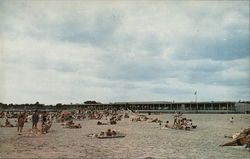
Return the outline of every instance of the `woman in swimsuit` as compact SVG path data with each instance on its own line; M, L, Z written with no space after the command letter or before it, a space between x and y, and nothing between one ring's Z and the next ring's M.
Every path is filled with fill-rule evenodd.
M19 133L22 132L23 126L24 126L25 118L24 114L22 114L18 117L17 126L17 130Z
M247 135L241 138L239 138L230 142L224 144L219 146L242 146L249 143L250 142L249 137L249 135Z

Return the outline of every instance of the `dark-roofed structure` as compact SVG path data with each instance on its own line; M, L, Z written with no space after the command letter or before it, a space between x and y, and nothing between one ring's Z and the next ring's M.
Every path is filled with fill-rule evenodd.
M250 113L250 102L241 102L221 101L199 102L179 102L157 101L151 101L147 102L118 102L106 104L97 103L91 104L60 104L55 105L33 104L23 104L19 105L9 104L10 105L0 103L0 111L33 111L37 110L42 111L50 111L71 110L93 110L116 109L128 109L130 110L144 113L149 112L154 112L171 113L175 112L194 113Z

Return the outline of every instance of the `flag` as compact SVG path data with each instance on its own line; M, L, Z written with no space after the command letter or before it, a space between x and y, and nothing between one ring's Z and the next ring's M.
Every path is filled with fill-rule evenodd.
M197 95L197 91L196 92L195 90L194 95Z

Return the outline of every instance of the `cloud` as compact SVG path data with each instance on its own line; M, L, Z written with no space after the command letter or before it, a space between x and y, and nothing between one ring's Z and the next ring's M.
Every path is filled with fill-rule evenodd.
M82 102L86 100L97 100L102 102L125 101L165 100L192 101L194 91L198 90L200 100L249 100L249 2L245 1L237 2L226 1L206 2L167 2L161 1L154 3L147 1L132 2L128 1L120 2L93 2L77 1L70 3L66 1L20 1L1 1L1 9L0 14L3 21L0 25L2 50L0 56L1 84L0 101L8 103L24 103L28 102L59 103Z

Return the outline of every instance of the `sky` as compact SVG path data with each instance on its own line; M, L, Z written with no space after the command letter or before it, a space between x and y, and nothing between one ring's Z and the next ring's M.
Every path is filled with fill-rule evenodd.
M0 103L33 103L38 102L46 104L67 103L82 103L88 100L93 100L105 103L143 101L164 101L189 102L195 100L195 93L197 90L197 101L250 101L249 26L249 1L142 1L124 1L106 0L102 1L54 0L50 1L28 0L11 1L7 0L0 0L0 95Z

